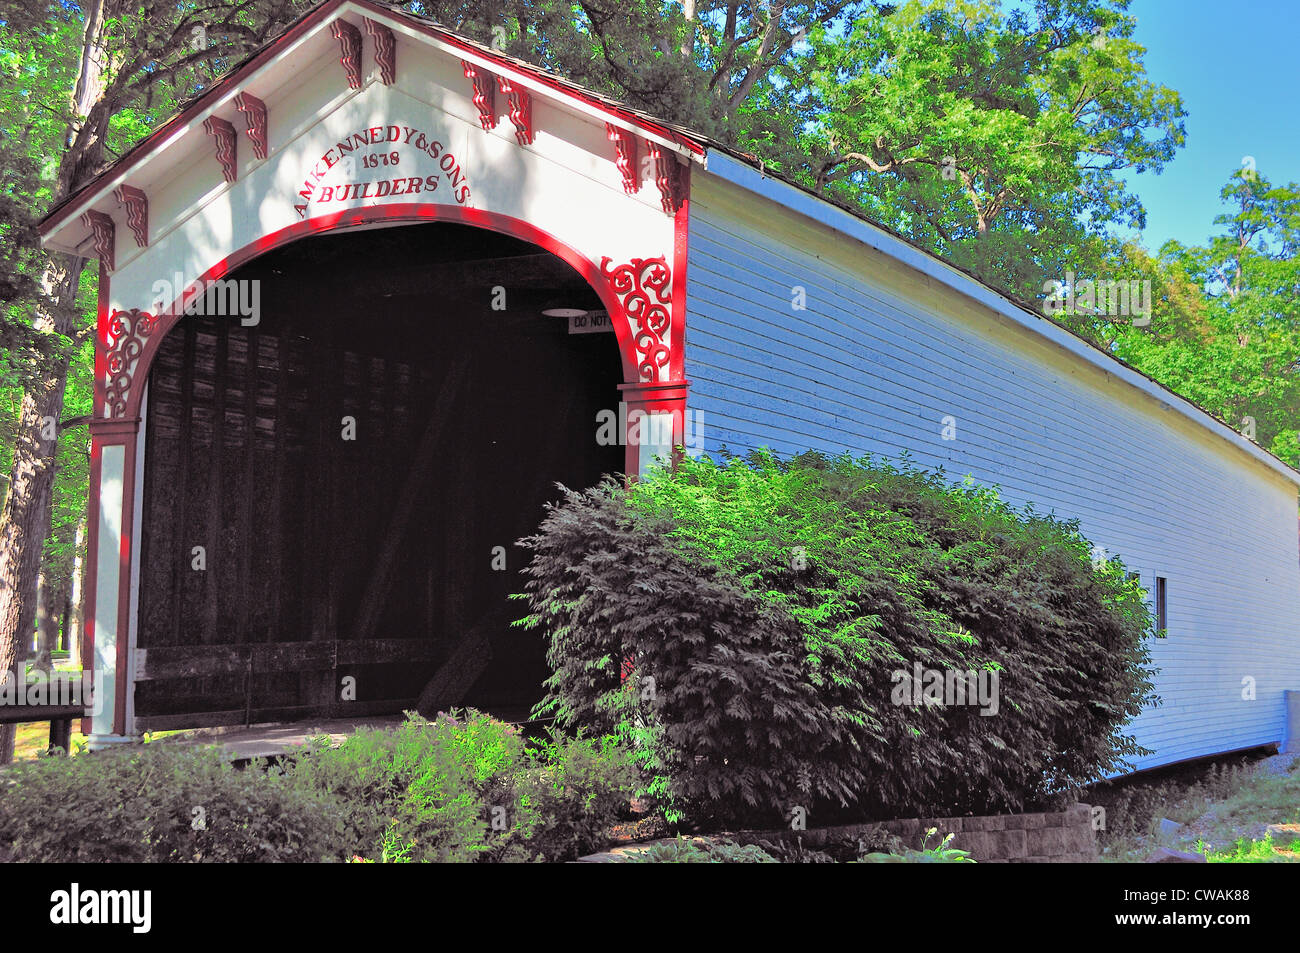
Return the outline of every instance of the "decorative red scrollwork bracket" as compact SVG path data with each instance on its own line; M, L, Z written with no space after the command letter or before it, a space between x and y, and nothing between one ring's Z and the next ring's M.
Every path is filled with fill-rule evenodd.
M683 198L682 179L680 167L676 157L671 151L657 143L647 141L648 154L654 162L656 184L660 191L662 208L667 214L675 214L681 204Z
M516 128L516 137L519 145L530 145L533 141L533 135L531 111L531 97L527 90L499 75L498 84L501 92L508 97L509 111L509 118Z
M148 201L146 193L137 188L124 184L115 189L114 195L126 210L126 220L128 227L132 232L138 247L143 248L148 246Z
M107 270L113 271L115 266L115 227L112 217L99 211L89 210L81 216L82 223L91 231L95 252Z
M633 343L637 356L639 377L642 382L661 382L670 361L671 347L679 346L679 342L671 340L671 272L664 256L646 259L635 258L628 264L611 267L612 258L602 257L601 271L620 303L633 335Z
M369 18L364 18L367 33L373 38L375 50L375 60L380 72L381 82L385 85L394 85L396 78L395 36L389 28Z
M246 133L252 144L255 158L262 160L267 158L268 150L268 113L264 101L247 92L241 92L235 98L236 109L245 114L247 128Z
M157 327L157 319L149 313L135 308L128 311L115 310L108 320L107 331L105 404L108 417L119 418L125 415L135 367L143 351L146 340Z
M495 84L493 74L485 69L466 60L462 60L464 75L471 80L473 91L472 100L479 114L479 121L485 131L495 128L497 121L495 106Z
M237 135L232 123L216 116L212 116L204 121L204 128L215 140L215 155L221 165L225 182L234 183L237 178Z
M350 21L336 18L331 24L331 32L340 44L340 62L344 69L349 88L360 89L362 83L361 72L361 55L362 43L360 31Z
M624 192L630 195L639 191L640 185L639 171L637 167L637 138L631 133L610 123L606 123L607 138L616 144L616 165L622 176Z

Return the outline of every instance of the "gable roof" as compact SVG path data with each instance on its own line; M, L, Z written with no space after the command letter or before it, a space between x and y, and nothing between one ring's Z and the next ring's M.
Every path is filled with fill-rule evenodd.
M682 154L701 158L712 140L603 95L586 89L560 76L447 29L435 21L377 0L326 0L297 18L206 89L186 102L178 112L74 192L55 204L37 224L43 243L58 229L120 185L132 171L161 152L176 136L208 116L214 108L238 91L247 80L305 37L326 26L346 6L373 18L403 24L454 49L466 59L486 65L507 78L523 80L528 86L538 86L556 98L580 103L598 112L605 121L630 130Z
M388 25L403 26L471 61L554 99L576 104L614 126L622 127L694 161L709 170L711 156L721 157L710 171L762 197L808 217L880 251L1022 325L1070 352L1075 358L1116 376L1225 440L1299 487L1300 472L1236 431L1231 425L1190 401L1152 377L1042 314L1037 306L992 287L967 270L947 262L892 229L873 221L861 210L818 193L784 173L766 168L761 159L670 121L661 119L448 29L431 19L378 0L325 0L288 25L181 108L179 112L47 212L38 225L43 245L83 245L89 229L82 226L77 243L51 241L61 230L78 222L77 216L105 198L135 170L153 158L236 94L244 84L300 41L322 29L346 7ZM736 165L749 168L737 174Z

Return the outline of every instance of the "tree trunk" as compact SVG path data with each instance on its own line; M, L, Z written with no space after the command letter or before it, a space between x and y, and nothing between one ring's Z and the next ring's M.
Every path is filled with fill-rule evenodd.
M36 649L31 668L48 672L53 672L52 654L57 649L67 596L68 586L66 568L58 559L53 566L48 566L39 574L36 625Z
M43 294L34 304L32 326L47 335L52 348L32 355L37 369L26 385L14 445L9 492L0 514L0 673L16 670L35 623L38 576L44 541L50 532L58 423L61 418L68 372L76 348L64 346L55 333L76 334L76 296L85 260L61 254L49 255L42 279ZM77 81L72 94L72 116L65 141L71 142L62 157L52 200L56 203L94 175L101 158L110 109L103 100L107 12L104 0L88 2ZM12 761L15 726L0 725L0 766ZM52 429L56 439L44 439Z
M21 676L21 661L33 632L36 612L37 581L44 541L50 530L56 440L44 440L50 418L57 422L61 415L69 362L67 357L56 359L23 395L19 425L15 438L9 493L0 516L0 673L12 671ZM13 755L14 725L0 727L0 764L10 763Z
M84 601L86 553L85 552L88 523L88 513L83 511L77 527L74 548L74 558L69 599L68 621L65 627L65 645L70 654L70 659L74 667L80 666L81 660L82 635L84 620Z

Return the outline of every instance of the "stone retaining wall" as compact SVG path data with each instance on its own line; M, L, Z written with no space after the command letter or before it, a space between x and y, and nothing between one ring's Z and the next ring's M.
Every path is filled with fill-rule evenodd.
M932 848L949 832L955 835L950 846L968 851L974 860L984 863L1072 863L1097 861L1097 848L1089 804L1075 804L1063 812L899 820L796 831L765 832L743 831L733 836L736 841L744 843L778 839L792 843L798 838L805 847L816 849L842 839L852 838L871 828L881 828L900 837L908 847L920 847L926 830L933 827L939 832L929 841Z

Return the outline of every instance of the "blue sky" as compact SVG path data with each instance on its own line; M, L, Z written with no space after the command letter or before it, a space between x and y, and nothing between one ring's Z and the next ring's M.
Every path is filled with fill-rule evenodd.
M1273 183L1300 182L1300 3L1296 0L1135 0L1127 11L1138 19L1134 39L1148 50L1145 59L1148 78L1182 93L1186 112L1187 142L1159 176L1149 172L1126 177L1147 210L1147 226L1140 241L1153 251L1171 237L1188 244L1202 244L1214 229L1213 218L1223 210L1217 194L1245 156L1253 156L1259 171Z

